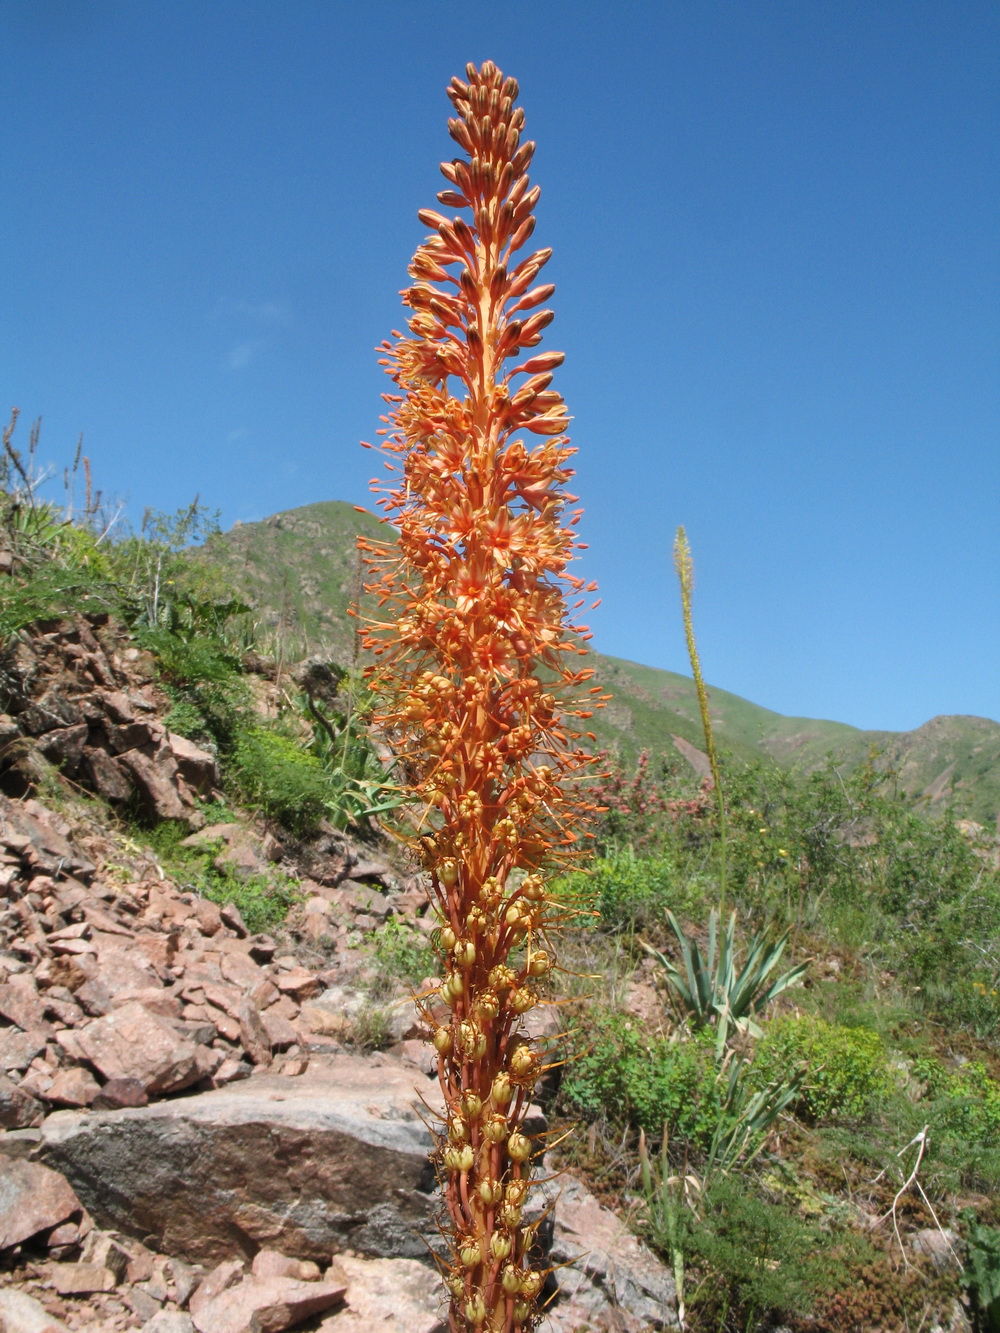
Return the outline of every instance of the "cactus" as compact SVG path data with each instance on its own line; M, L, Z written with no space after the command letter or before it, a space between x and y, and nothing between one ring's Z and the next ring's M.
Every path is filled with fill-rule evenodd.
M605 700L585 663L587 628L572 623L567 591L579 607L595 587L570 573L580 512L564 487L571 477L567 409L551 382L564 354L534 351L553 316L544 306L554 287L535 283L551 252L543 249L514 261L532 234L539 190L526 175L535 144L523 141L517 84L488 61L447 88L457 114L448 129L467 155L441 165L448 187L437 196L443 208L466 210L466 218L423 209L418 217L430 231L410 265L408 332L382 344L382 364L393 381L379 447L393 478L372 484L399 540L363 544L369 566L367 586L383 608L364 624L363 641L376 658L368 673L382 701L375 719L398 757L414 822L408 836L426 868L441 926L435 935L444 982L423 1004L438 1055L445 1110L434 1153L447 1211L448 1258L443 1264L452 1330L525 1333L534 1328L546 1270L533 1264L534 1231L525 1214L536 1147L522 1125L547 1056L523 1031L524 1016L544 999L556 958L551 938L568 913L548 892L547 876L581 845L592 804L585 780L592 762L585 722Z

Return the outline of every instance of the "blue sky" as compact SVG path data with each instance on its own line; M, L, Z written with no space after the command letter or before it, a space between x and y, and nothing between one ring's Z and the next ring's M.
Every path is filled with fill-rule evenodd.
M554 247L555 321L544 343L568 353L559 383L573 415L588 575L599 579L604 602L592 621L600 650L673 670L687 670L669 549L677 523L686 524L696 563L696 625L708 680L780 712L907 730L942 712L1000 717L1000 377L998 373L998 164L1000 7L958 0L642 3L312 2L0 0L0 114L5 184L0 261L0 406L43 418L41 455L62 466L82 431L98 484L142 508L176 509L198 493L230 523L327 498L367 504L371 457L356 446L375 429L383 383L372 348L401 320L398 291L440 181L436 163L452 156L444 84L470 60L492 59L519 79L542 197L536 240Z

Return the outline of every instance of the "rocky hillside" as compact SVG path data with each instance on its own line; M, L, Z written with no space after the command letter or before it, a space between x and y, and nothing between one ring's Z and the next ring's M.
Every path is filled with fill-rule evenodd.
M353 624L345 612L357 592L359 577L355 541L357 533L385 537L388 529L370 514L362 514L346 503L331 501L280 513L258 523L238 525L211 543L207 552L243 590L262 628L273 638L275 654L290 658L321 650L346 664L354 653ZM864 762L874 746L899 770L899 781L909 796L934 810L954 801L961 813L990 826L1000 813L1000 722L974 717L938 717L912 732L863 731L834 721L785 717L713 686L709 695L719 744L742 758L765 755L785 766L811 770L833 753L850 769ZM659 754L703 743L693 680L683 675L596 654L600 680L616 695L613 703L593 721L600 742L631 760L643 749Z
M41 624L22 633L8 659L0 726L6 758L0 802L0 1327L7 1333L142 1329L147 1333L276 1333L291 1327L335 1333L444 1333L441 1287L433 1266L438 1205L424 1115L437 1104L436 1057L406 987L380 971L365 946L369 931L393 918L418 942L427 934L426 895L401 853L389 843L360 843L326 825L296 844L222 803L214 757L170 732L150 659L102 614ZM539 1234L557 1271L544 1328L549 1332L661 1329L674 1321L673 1283L666 1270L584 1186L569 1176L539 1192L538 1208L551 1210ZM295 905L284 926L262 933L232 902L204 897L184 874L185 857L225 872L235 886L283 885ZM168 859L155 851L157 830L173 830ZM543 1133L546 1117L536 1107L528 1132ZM560 1026L543 1018L540 1036Z

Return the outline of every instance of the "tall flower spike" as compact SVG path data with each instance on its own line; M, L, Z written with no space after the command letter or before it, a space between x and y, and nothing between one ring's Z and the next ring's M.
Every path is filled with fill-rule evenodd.
M437 196L443 208L467 210L464 217L423 209L418 217L431 230L409 266L413 284L403 292L411 334L383 344L383 364L399 391L388 394L381 449L399 481L372 484L399 543L367 544L370 583L384 610L362 632L378 663L370 669L383 702L377 720L394 746L419 813L411 841L424 860L441 926L436 937L444 981L424 1014L433 1027L446 1112L434 1155L446 1203L450 1257L445 1267L452 1330L527 1333L534 1327L545 1272L532 1267L535 1227L524 1219L535 1145L521 1130L545 1056L523 1031L523 1016L541 1001L555 960L550 933L567 915L546 891L545 874L572 853L591 807L581 779L592 759L581 747L583 722L603 701L577 657L589 631L571 623L564 592L583 592L583 581L568 572L580 510L569 514L567 410L551 382L564 354L533 352L554 315L544 307L554 287L535 283L551 251L516 259L534 230L538 192L526 175L535 144L522 141L517 83L488 62L447 89L457 114L448 127L466 155L440 167L449 186Z

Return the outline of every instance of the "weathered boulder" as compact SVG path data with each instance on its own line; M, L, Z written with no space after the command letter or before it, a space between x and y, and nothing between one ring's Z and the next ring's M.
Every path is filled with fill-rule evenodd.
M374 1255L425 1256L426 1247L421 1235L434 1240L435 1182L427 1157L432 1141L420 1117L413 1070L390 1061L343 1055L332 1058L327 1068L291 1079L267 1073L214 1091L142 1108L96 1113L57 1111L44 1123L40 1158L65 1173L100 1224L144 1239L153 1236L160 1251L193 1259L215 1261L239 1255L249 1257L265 1245L297 1258L328 1262L331 1252L346 1248Z
M46 1232L66 1221L82 1214L81 1203L65 1178L56 1171L38 1163L24 1160L5 1160L0 1175L0 1250L14 1246L42 1232Z
M0 1072L0 1129L16 1129L31 1126L39 1120L43 1112L42 1104L22 1089L4 1074Z

